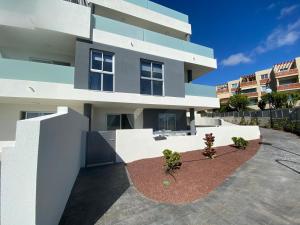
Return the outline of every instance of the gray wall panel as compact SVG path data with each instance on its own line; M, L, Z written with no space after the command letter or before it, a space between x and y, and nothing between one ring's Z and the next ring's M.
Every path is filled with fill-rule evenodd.
M165 69L165 78L164 82L165 86L165 96L183 97L185 96L184 75L184 62L173 60L150 55L116 47L95 43L91 43L76 41L75 72L74 87L81 89L88 89L89 61L89 55L90 49L96 49L115 53L115 92L136 93L140 93L140 59L147 59L164 63Z

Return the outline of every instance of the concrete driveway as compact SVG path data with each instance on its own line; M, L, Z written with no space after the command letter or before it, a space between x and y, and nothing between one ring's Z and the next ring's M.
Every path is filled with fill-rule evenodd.
M297 136L287 133L265 129L261 129L263 139L260 151L250 160L240 168L220 186L205 198L186 205L172 205L157 203L142 196L129 182L123 164L82 170L60 224L85 225L95 224L100 225L132 225L155 224L160 225L164 224L175 225L234 225L283 225L300 224L300 140Z

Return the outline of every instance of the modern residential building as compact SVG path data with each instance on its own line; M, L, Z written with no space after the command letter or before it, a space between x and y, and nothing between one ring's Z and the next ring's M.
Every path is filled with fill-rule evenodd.
M300 69L300 57L293 59L293 60L276 64L271 68L263 70L257 71L252 74L240 77L239 79L230 81L225 84L219 85L216 88L216 92L221 104L226 104L229 98L235 94L236 94L236 88L240 88L241 93L247 95L250 101L250 107L257 108L257 103L265 93L267 83L270 83L271 89L278 92L289 92L300 91L299 67Z
M187 15L146 0L110 0L70 1L57 0L53 1L43 1L35 7L36 11L18 13L2 6L7 18L0 21L0 142L15 141L16 121L56 112L57 106L68 106L88 117L91 131L107 131L119 129L144 128L152 128L154 132L163 130L195 132L193 124L194 111L219 107L219 101L216 97L214 87L192 84L193 80L217 67L216 60L212 49L190 42L191 28ZM187 111L191 114L190 123L187 123ZM54 18L52 12L56 12Z

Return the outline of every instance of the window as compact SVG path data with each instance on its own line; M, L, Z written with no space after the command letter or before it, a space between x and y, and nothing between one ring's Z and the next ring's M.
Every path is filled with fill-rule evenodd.
M175 114L161 113L159 115L158 121L159 119L158 124L159 122L158 127L158 129L161 130L168 130L175 131L176 129L176 116Z
M261 79L268 79L268 74L262 74L261 77Z
M255 88L249 88L251 89L246 89L241 91L241 93L253 93L257 91L257 89Z
M141 60L141 66L140 93L143 94L161 96L165 95L164 94L164 65L161 63L144 60Z
M279 85L286 85L295 83L299 83L298 81L298 77L286 77L288 78L284 78L278 79Z
M27 119L43 116L52 114L54 113L48 112L34 112L24 111L22 112L21 113L21 119Z
M113 53L106 52L95 50L91 50L90 61L90 66L89 85L89 89L95 90L106 91L113 91L114 89L114 57Z
M134 115L132 114L108 114L107 117L107 130L127 129L133 129L134 127Z
M231 83L231 88L237 88L238 87L238 83L233 83L232 85Z

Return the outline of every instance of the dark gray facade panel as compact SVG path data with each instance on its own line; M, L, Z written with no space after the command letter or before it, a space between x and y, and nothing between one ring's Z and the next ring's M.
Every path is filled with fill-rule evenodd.
M115 57L115 92L136 93L140 94L140 60L144 59L156 61L164 63L164 74L165 96L181 97L185 97L184 74L184 62L154 56L116 47L95 43L89 43L77 41L76 43L75 66L75 76L74 87L81 89L88 89L89 85L89 69L90 49L97 49L114 53Z
M162 113L168 113L175 114L176 116L176 130L178 131L183 130L187 130L187 123L186 112L185 110L181 110L161 109L144 109L143 112L143 128L153 128L154 131L158 130L159 120L158 122L159 114Z

